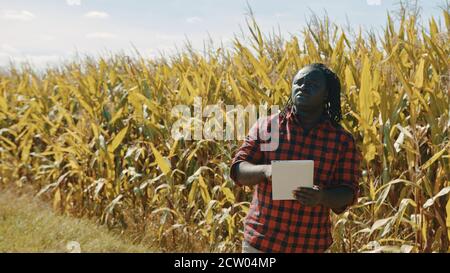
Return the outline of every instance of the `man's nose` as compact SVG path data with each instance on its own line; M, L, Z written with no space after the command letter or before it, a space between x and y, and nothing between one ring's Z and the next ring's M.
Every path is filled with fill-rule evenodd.
M303 92L307 90L307 84L306 83L302 83L299 88L299 89Z

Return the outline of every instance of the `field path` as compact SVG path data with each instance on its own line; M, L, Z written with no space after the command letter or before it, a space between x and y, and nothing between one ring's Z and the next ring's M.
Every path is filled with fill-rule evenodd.
M58 215L54 213L49 205L42 201L29 195L19 195L3 189L0 192L0 252L156 252L148 247L133 244L129 242L92 221L85 219L78 219L73 217Z

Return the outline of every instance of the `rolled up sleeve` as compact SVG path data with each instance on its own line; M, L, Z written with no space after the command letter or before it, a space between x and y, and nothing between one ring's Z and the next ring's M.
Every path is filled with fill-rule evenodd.
M344 207L337 209L333 209L334 212L338 214L342 213L348 209L351 206L357 203L358 198L360 189L359 186L359 182L361 175L361 162L362 158L361 154L358 149L352 136L348 136L343 143L343 150L340 154L332 181L330 187L344 186L350 188L353 193L353 198L352 203Z
M244 161L249 162L253 164L262 164L264 160L264 154L261 150L260 145L260 139L258 134L260 122L256 122L249 131L249 132L240 148L237 151L232 161L230 171L230 176L233 181L238 185L242 185L237 179L236 168L238 164Z

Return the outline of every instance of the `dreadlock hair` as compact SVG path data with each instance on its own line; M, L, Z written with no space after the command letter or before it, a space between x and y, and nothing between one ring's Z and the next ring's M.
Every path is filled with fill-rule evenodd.
M328 118L334 126L338 126L340 121L342 120L341 105L340 95L341 89L340 81L337 75L332 71L328 67L321 63L315 63L307 65L322 72L326 79L326 86L328 90L328 95L324 105L324 112ZM293 104L292 99L290 95L284 107L280 114L280 117L285 118L287 112L293 108Z

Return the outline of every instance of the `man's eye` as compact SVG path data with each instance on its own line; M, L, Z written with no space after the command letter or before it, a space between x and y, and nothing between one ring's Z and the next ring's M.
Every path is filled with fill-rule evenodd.
M308 84L312 86L317 87L319 84L319 82L314 80L310 80L312 81L308 81Z

